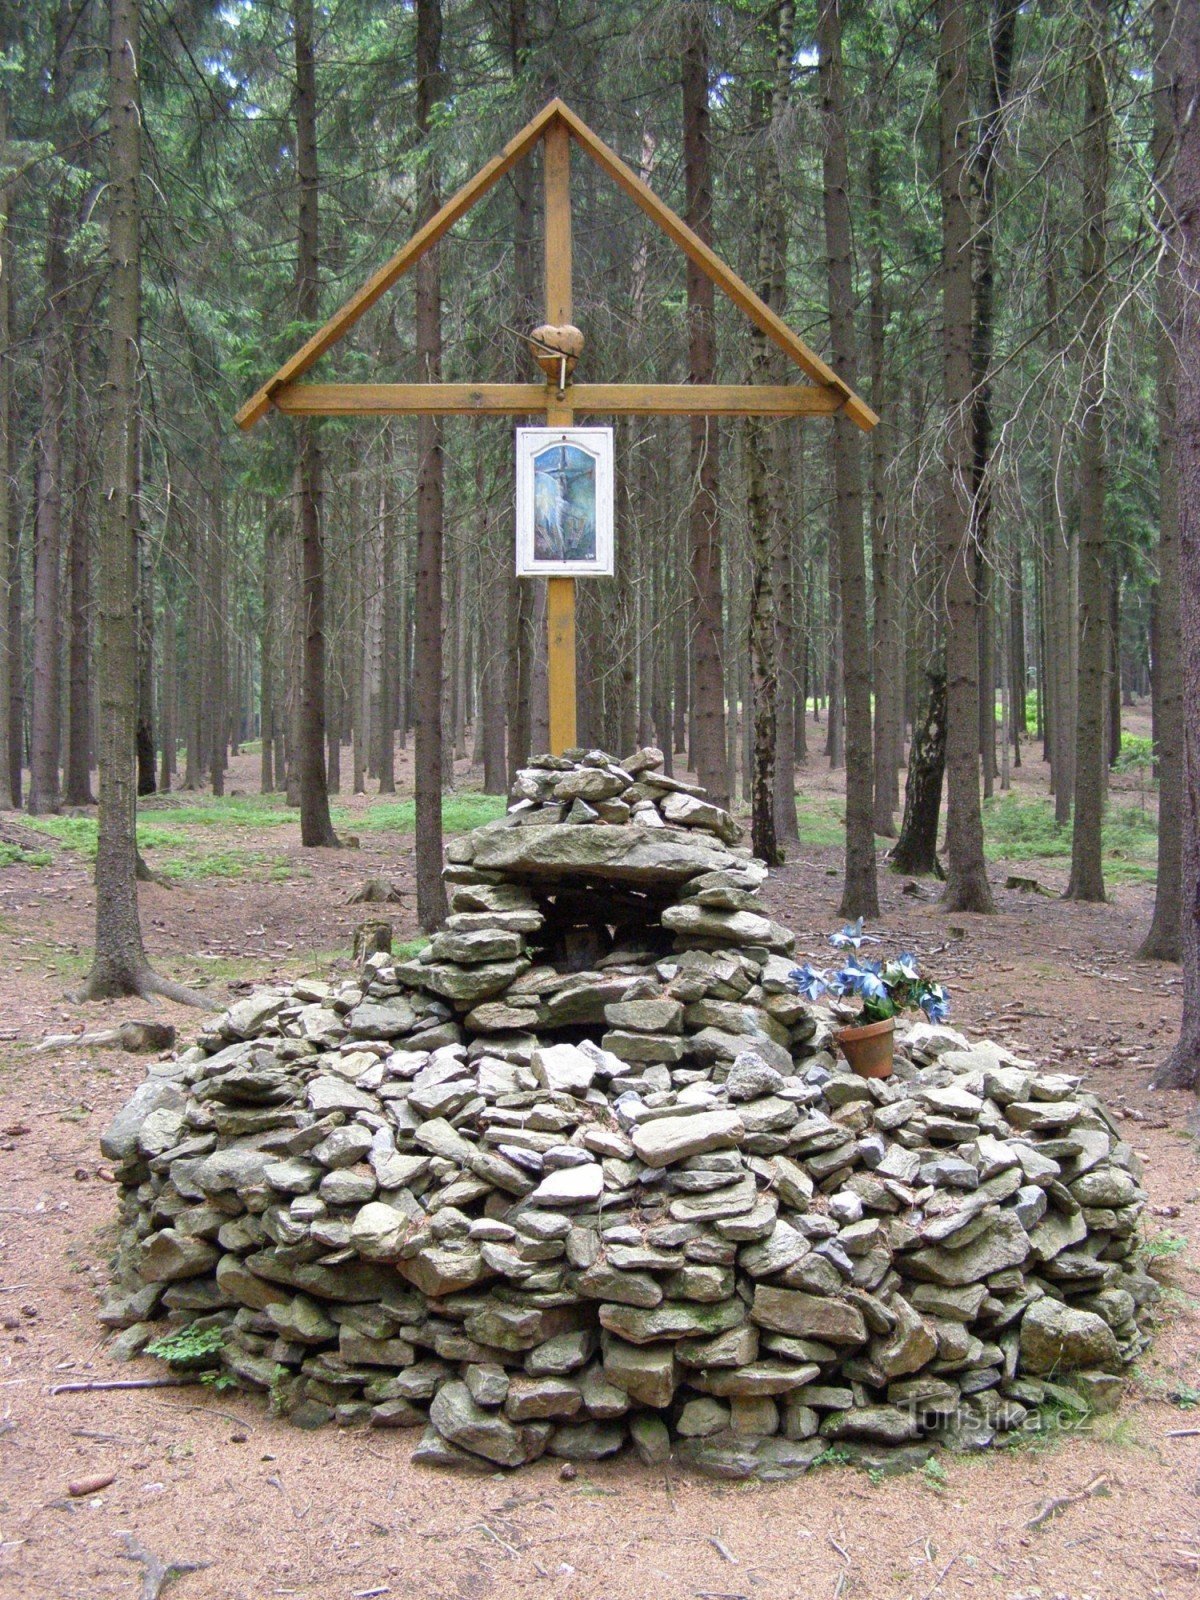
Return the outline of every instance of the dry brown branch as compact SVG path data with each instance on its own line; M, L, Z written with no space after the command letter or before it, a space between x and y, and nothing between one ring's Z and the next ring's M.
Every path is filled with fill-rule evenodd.
M168 1583L178 1576L207 1568L211 1564L206 1562L189 1562L172 1559L165 1562L141 1545L132 1534L125 1533L120 1536L125 1547L121 1558L140 1563L144 1567L140 1600L157 1600Z
M1107 1494L1110 1488L1108 1476L1102 1473L1079 1490L1061 1496L1048 1499L1035 1515L1025 1523L1026 1529L1031 1530L1041 1527L1062 1511L1072 1505L1096 1495Z

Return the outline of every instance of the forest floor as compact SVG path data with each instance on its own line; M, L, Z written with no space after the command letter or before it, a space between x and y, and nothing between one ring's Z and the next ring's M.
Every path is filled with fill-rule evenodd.
M107 1357L95 1310L113 1240L114 1194L98 1151L99 1133L145 1072L139 1058L75 1046L34 1054L40 1039L151 1014L194 1032L196 1012L135 1002L83 1007L65 996L87 969L93 917L89 816L0 824L0 926L9 954L0 977L0 1589L2 1600L93 1600L149 1594L125 1539L165 1560L206 1564L170 1581L170 1600L358 1599L491 1600L540 1595L586 1600L1111 1600L1196 1594L1200 1588L1200 1165L1186 1126L1194 1101L1145 1087L1178 1031L1179 969L1134 959L1153 903L1154 799L1137 764L1116 777L1106 838L1107 905L1063 903L1070 843L1049 821L1044 768L1031 741L1012 793L987 808L996 916L945 916L934 885L881 874L881 932L951 987L954 1024L1065 1070L1078 1071L1111 1105L1146 1162L1149 1249L1165 1287L1156 1338L1117 1413L998 1454L942 1458L922 1473L879 1481L844 1467L823 1467L788 1485L722 1484L623 1458L583 1468L568 1482L549 1459L510 1477L448 1478L409 1465L413 1437L403 1432L300 1432L272 1420L251 1396L193 1387L54 1395L55 1384L148 1375L160 1369L149 1358L121 1367ZM234 758L227 799L174 794L145 804L141 837L147 858L164 879L141 890L145 943L161 971L212 993L214 1011L257 981L347 968L352 927L366 913L346 898L366 877L384 876L404 893L389 909L399 940L415 936L411 802L360 796L339 800L335 820L358 849L302 851L296 815L257 793L257 756ZM827 772L815 728L797 792L804 842L764 891L773 914L796 929L800 952L825 962L825 935L839 924L841 774ZM447 807L450 828L471 826L500 810L500 801L463 792ZM1047 893L1003 887L1009 874L1036 879ZM105 1487L72 1497L67 1486L94 1477Z

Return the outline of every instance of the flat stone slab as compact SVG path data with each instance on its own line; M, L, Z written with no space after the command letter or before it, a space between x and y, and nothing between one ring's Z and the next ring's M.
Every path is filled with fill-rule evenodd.
M738 859L703 831L666 828L650 830L564 823L499 830L478 834L473 866L531 879L583 877L616 883L665 885L680 884L701 873L735 867Z
M649 1167L662 1168L692 1156L720 1149L735 1148L745 1134L745 1125L737 1111L723 1109L684 1117L663 1117L642 1124L633 1129L631 1136L636 1154Z

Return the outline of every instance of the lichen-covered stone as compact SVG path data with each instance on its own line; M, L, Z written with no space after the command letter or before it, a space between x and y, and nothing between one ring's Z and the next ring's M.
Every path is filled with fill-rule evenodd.
M1071 1307L1046 1295L1027 1308L1021 1321L1020 1350L1023 1367L1035 1374L1051 1374L1092 1368L1108 1372L1116 1371L1120 1365L1120 1354L1116 1339L1108 1324L1096 1313Z

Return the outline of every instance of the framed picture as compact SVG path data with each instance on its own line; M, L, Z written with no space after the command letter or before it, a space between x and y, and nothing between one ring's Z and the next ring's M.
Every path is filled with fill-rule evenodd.
M516 569L518 576L549 575L597 576L613 574L613 430L609 427L533 427L516 429Z

